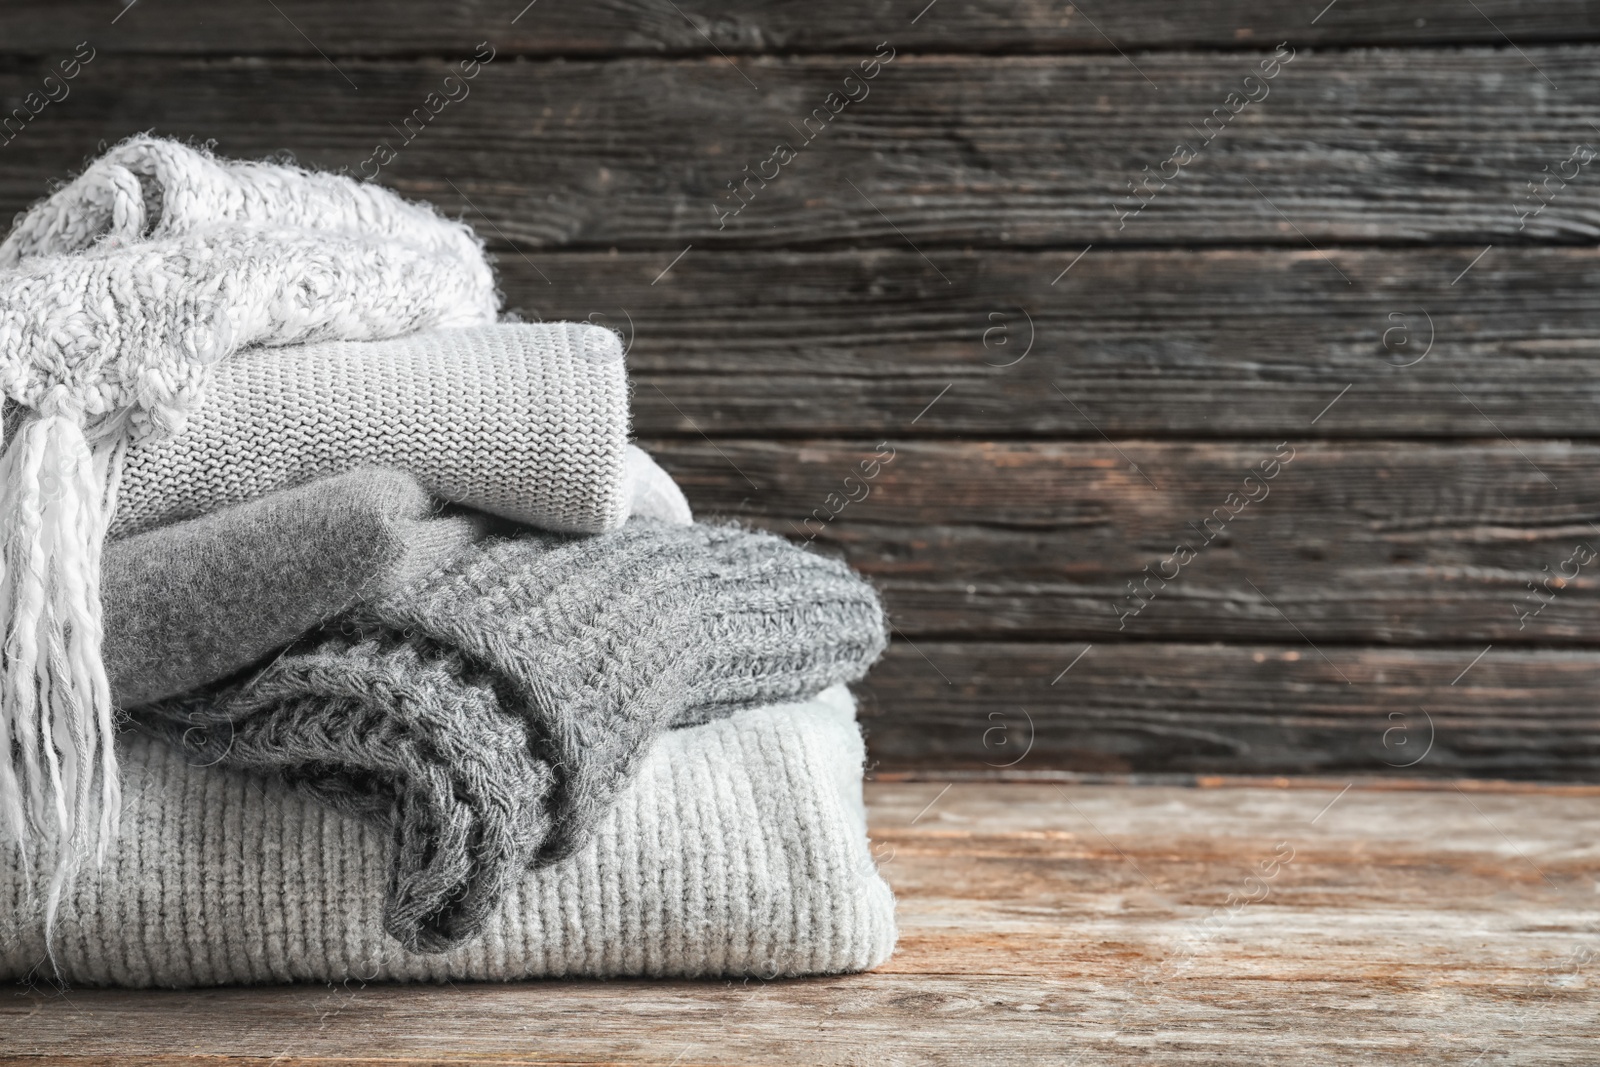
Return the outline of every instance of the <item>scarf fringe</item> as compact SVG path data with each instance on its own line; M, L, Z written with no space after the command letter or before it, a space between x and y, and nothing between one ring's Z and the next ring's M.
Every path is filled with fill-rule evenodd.
M0 757L0 822L16 840L24 866L29 865L29 838L53 845L54 870L45 907L47 930L76 867L92 853L100 865L118 830L121 803L114 745L115 725L109 682L101 657L102 625L99 586L102 548L124 445L121 433L92 450L78 421L63 414L32 417L19 429L0 462Z

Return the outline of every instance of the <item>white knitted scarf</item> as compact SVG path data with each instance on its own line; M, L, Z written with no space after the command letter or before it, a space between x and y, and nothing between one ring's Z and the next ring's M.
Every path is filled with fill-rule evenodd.
M116 832L119 804L112 702L101 655L100 548L113 513L123 454L130 443L176 434L201 400L212 364L252 347L391 337L430 327L493 324L500 302L481 244L470 229L373 185L285 165L226 161L178 143L140 136L116 146L73 181L26 213L0 247L0 394L24 410L0 463L0 828L25 843L32 835L57 845L50 911L77 862L92 851L100 862Z

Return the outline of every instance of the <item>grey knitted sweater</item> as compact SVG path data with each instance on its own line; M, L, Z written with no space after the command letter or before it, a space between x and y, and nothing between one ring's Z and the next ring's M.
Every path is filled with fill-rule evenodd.
M727 527L670 525L638 518L620 530L593 537L538 534L480 542L422 581L368 603L292 649L242 685L145 709L140 721L187 750L192 761L278 774L340 808L386 822L393 838L384 927L411 951L444 951L475 936L528 865L562 858L579 847L664 729L722 717L739 709L804 698L862 676L887 643L882 610L873 589L843 565L769 536Z
M481 513L459 510L445 516L415 478L394 469L360 468L113 542L105 547L101 584L105 623L104 656L116 705L127 709L190 692L249 668L358 603L380 598L427 575L495 527L510 527ZM684 525L693 521L686 502L672 480L641 449L628 445L627 506L629 513Z
M430 573L484 534L484 516L437 517L435 504L413 478L394 470L362 469L279 492L193 520L165 527L108 544L103 561L104 657L117 705L125 709L187 693L251 667L360 601L398 589Z

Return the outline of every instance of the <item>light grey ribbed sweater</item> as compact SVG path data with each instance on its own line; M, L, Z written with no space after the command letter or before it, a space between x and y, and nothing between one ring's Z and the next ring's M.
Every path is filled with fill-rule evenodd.
M84 869L65 901L52 944L60 979L82 985L179 986L296 981L489 979L638 976L793 976L866 970L886 960L895 942L892 893L877 872L867 841L861 786L864 751L849 694L839 686L806 703L753 710L710 724L670 733L655 747L585 847L562 862L524 875L491 919L481 939L446 954L410 955L385 934L381 919L389 861L386 833L276 783L223 769L191 767L169 747L143 738L123 740L127 792L126 829L102 870ZM0 850L0 979L51 973L39 905L44 873L27 880L9 844Z

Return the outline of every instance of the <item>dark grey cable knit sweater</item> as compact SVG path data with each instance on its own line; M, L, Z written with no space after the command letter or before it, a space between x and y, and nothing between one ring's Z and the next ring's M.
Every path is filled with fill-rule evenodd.
M582 843L661 730L723 716L739 709L810 697L832 685L861 678L887 643L882 608L873 590L845 566L771 536L727 527L670 525L636 518L620 531L589 537L529 533L466 547L439 571L365 604L289 650L253 677L216 692L159 704L139 713L143 724L189 750L192 760L278 774L344 809L386 820L395 840L384 924L391 934L413 951L441 951L474 937L526 865L567 855Z

